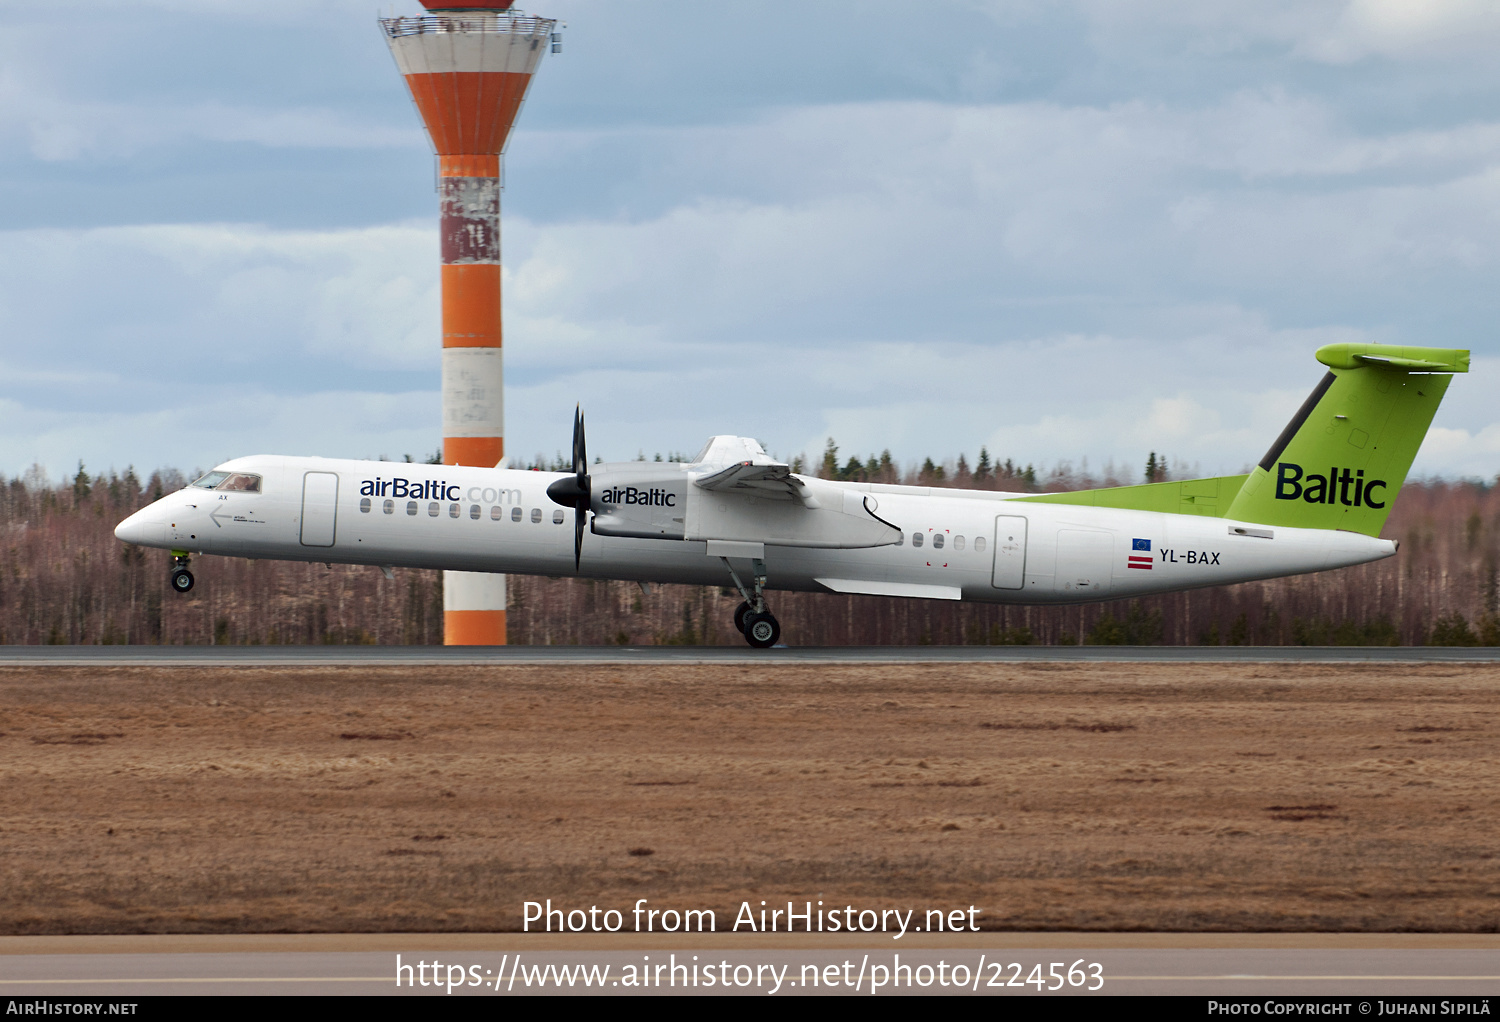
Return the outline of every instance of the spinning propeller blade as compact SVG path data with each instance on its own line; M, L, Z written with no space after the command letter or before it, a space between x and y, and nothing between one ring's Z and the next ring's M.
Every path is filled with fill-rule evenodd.
M555 503L575 508L575 571L581 566L581 549L591 503L591 482L588 472L584 423L581 407L576 407L572 453L573 478L559 479L548 487L547 494Z
M590 479L587 471L588 465L586 454L584 419L580 406L575 406L574 444L573 449L573 469L576 475L577 486L581 496L575 505L575 571L579 570L581 563L581 549L591 500Z

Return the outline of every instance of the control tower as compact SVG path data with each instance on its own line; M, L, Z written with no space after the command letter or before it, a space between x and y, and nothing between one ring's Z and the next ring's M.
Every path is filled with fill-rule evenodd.
M380 23L437 154L441 246L443 463L493 468L504 456L500 225L501 162L513 125L543 55L555 41L555 21L512 10L513 0L420 0L429 12L423 16L383 18ZM445 645L497 645L506 643L504 575L447 571L444 578Z

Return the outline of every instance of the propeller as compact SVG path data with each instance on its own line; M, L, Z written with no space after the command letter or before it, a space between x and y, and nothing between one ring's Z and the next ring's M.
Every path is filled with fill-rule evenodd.
M572 465L573 477L556 480L547 489L547 494L555 503L575 508L575 572L581 565L581 547L591 505L591 483L588 469L583 415L580 407L576 407L572 451Z

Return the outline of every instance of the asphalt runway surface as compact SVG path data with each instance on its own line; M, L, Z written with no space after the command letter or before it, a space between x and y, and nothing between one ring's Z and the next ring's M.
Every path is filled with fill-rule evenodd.
M501 647L369 646L0 646L0 666L245 666L250 667L506 665L571 664L713 664L736 665L832 663L843 664L998 663L1369 663L1500 663L1500 647L1238 647L1014 646L814 647L756 650L746 647L691 647L519 646Z
M459 995L626 993L848 994L959 993L1007 996L1140 995L1287 997L1318 995L1372 1000L1414 996L1473 997L1500 994L1500 939L1494 936L1245 934L1227 935L1052 933L1048 934L979 934L947 940L908 937L902 947L889 940L838 940L817 934L779 940L740 934L649 940L629 933L608 942L593 936L452 934L0 938L0 997L137 997L171 995L393 995L440 996ZM662 966L661 985L631 986L652 966ZM596 969L587 984L573 970L579 965ZM574 976L571 983L557 981L559 968Z

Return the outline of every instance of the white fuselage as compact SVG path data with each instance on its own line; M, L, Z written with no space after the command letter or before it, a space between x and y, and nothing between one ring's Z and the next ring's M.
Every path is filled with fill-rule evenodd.
M709 585L729 584L724 562L702 541L617 538L584 533L580 568L574 572L574 512L552 502L544 492L562 473L278 456L252 456L219 467L263 477L262 492L224 492L191 486L163 498L122 522L115 532L125 542L188 552L254 558ZM1218 585L1354 565L1393 555L1395 543L1349 532L1261 526L1207 517L1016 501L1017 494L859 483L827 483L876 497L879 517L902 530L901 544L848 550L765 546L767 589L850 592L1004 603L1073 603Z

